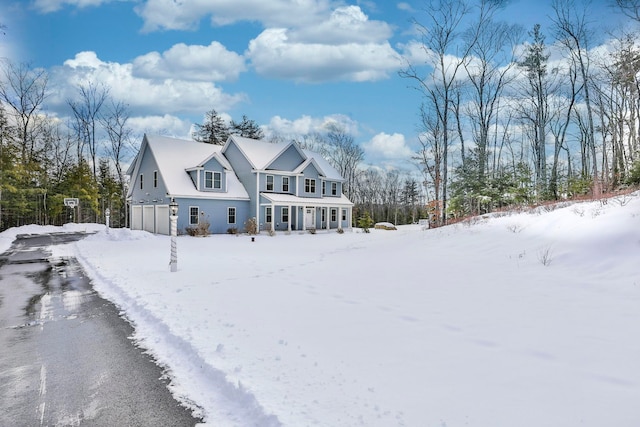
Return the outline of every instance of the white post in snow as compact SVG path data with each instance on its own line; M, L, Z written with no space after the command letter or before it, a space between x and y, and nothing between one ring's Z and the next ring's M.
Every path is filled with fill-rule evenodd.
M106 208L105 213L105 219L106 231L107 235L109 233L110 215L110 209L108 208Z
M171 244L170 267L171 272L177 272L177 233L178 205L172 197L169 207L170 207L170 224Z

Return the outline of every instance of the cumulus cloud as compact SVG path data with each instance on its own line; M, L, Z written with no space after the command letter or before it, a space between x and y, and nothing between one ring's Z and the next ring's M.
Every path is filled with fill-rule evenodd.
M181 43L175 45L161 54L157 52L151 52L136 58L133 62L132 72L135 77L155 79L165 79L170 78L186 80L215 81L228 81L237 79L239 74L247 69L242 56L228 50L221 44L215 41L208 46L196 45L188 45Z
M315 82L344 80L360 82L380 80L388 77L389 73L398 69L400 62L398 55L391 47L388 42L378 43L349 43L334 45L296 42L289 39L288 29L266 29L255 39L250 42L246 55L258 73L270 78L291 79L301 82Z
M386 23L382 21L373 21L369 20L367 15L357 6L348 6L335 9L326 20L320 21L314 25L308 25L299 27L290 33L290 37L293 41L305 43L339 44L346 43L376 43L383 42L389 38L392 34L391 27Z
M181 113L201 113L210 109L212 105L222 110L230 109L238 103L246 99L245 94L238 94L232 95L225 93L211 82L198 82L173 79L164 79L158 80L144 79L133 75L133 65L129 63L106 62L99 59L95 52L87 51L78 53L75 57L64 62L63 66L53 70L52 77L58 90L50 98L51 104L63 106L67 99L73 99L77 94L77 87L90 82L94 83L99 82L109 88L111 96L130 105L131 109L140 113L162 111L168 114Z
M289 0L215 0L192 0L188 2L178 2L174 0L145 0L135 10L144 20L143 31L154 31L164 29L175 29L182 30L195 28L203 17L210 16L213 25L225 25L240 21L254 21L261 22L267 26L281 26L304 25L317 21L319 15L329 9L330 0L297 0L293 2Z
M293 120L284 118L277 115L271 118L270 122L265 128L267 135L278 135L290 139L297 139L306 135L317 133L321 134L326 133L331 126L336 125L344 130L349 134L354 136L358 134L358 123L347 116L339 114L335 114L322 117L313 117L305 115Z
M160 134L174 137L191 139L192 122L188 120L184 120L172 115L166 114L162 116L158 115L131 117L127 123L135 134L139 135L146 134Z
M383 132L376 135L368 142L361 145L368 160L402 160L409 159L413 153L406 143L404 135L397 133L390 135Z

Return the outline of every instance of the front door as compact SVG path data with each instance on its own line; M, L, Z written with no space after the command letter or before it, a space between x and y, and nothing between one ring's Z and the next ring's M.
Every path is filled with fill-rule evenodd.
M305 210L305 228L310 229L310 228L314 228L316 227L315 218L316 209L313 207L306 207Z

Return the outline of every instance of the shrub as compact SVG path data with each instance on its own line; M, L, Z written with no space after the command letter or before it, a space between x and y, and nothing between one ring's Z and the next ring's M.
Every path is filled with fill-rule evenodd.
M227 229L227 234L231 234L234 235L238 234L238 229L235 227L231 227Z
M338 234L344 234L344 229L342 228L338 228L337 231Z
M209 228L211 224L207 220L201 219L197 225L193 226L186 227L186 231L189 236L200 236L198 237L207 236L210 234Z
M369 233L370 231L369 229L373 226L374 222L370 215L368 211L365 211L364 215L359 218L358 221L358 227L360 227L364 233Z
M248 234L253 235L257 234L258 232L257 222L255 217L252 217L247 220L244 225L245 229Z

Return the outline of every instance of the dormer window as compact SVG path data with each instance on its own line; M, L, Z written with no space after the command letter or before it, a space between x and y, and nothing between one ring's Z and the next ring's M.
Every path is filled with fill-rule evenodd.
M205 189L221 189L221 172L207 171L205 171Z

